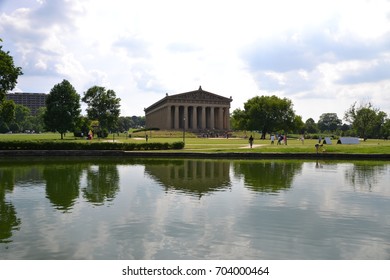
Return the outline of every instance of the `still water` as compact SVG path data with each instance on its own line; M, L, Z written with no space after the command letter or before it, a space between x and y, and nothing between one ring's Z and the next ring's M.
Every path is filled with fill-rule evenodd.
M91 158L82 160L50 159L36 161L0 160L0 259L222 259L390 259L390 162L372 161L349 162L335 161L259 160L166 160L98 159Z

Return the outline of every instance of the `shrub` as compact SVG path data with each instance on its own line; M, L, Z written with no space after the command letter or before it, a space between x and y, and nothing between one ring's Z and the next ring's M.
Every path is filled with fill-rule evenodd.
M130 143L108 142L88 142L66 141L0 141L0 150L125 150L129 151L138 150L159 150L180 149L184 148L184 142L164 143Z

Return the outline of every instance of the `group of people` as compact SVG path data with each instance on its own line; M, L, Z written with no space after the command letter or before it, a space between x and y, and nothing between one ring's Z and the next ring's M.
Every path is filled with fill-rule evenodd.
M287 134L276 135L276 136L273 134L272 133L270 137L271 141L271 144L275 144L274 143L277 138L277 145L282 145L282 143L286 145L287 145ZM253 145L254 139L252 135L249 138L250 149L251 147L252 149Z
M273 134L272 133L270 138L271 140L271 144L275 144L274 143L277 138L277 145L282 145L283 142L286 146L287 144L287 134L276 135L276 136Z

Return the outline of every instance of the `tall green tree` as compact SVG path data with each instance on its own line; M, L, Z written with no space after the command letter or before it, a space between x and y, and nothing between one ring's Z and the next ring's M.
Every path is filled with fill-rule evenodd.
M0 105L4 99L7 92L15 88L17 81L18 76L23 74L22 71L21 67L16 67L14 64L13 58L9 53L9 51L6 52L2 50L3 45L0 45ZM1 38L0 42L2 42Z
M131 128L136 128L145 127L146 122L145 117L146 116L137 116L133 115L131 118L133 122L133 127Z
M382 137L385 139L389 139L390 135L390 119L386 119L386 120L383 126L382 133Z
M246 112L243 110L239 108L237 108L232 112L231 119L231 125L232 129L239 130L246 130L248 129Z
M352 124L352 127L359 136L365 139L369 137L373 137L377 136L381 134L381 130L385 122L387 114L383 112L376 108L370 103L363 105L358 106L356 101L345 113L344 119Z
M11 123L14 121L15 117L15 104L13 100L5 100L0 107L0 133L5 133L11 130L10 127Z
M306 120L305 124L305 128L307 133L316 133L318 130L317 124L315 122L313 118L310 118Z
M31 112L29 108L23 105L17 104L16 103L15 110L15 123L19 130L19 131L23 131L29 129L29 126L31 126L31 124L29 121L29 117L31 116Z
M297 115L295 115L293 123L293 127L292 125L291 130L293 130L295 131L303 134L305 131L305 123L303 121L301 116Z
M5 123L9 123L15 119L15 106L16 106L13 100L5 100L2 105L0 109L0 116L1 120L5 122Z
M41 132L45 130L45 125L44 118L46 110L47 110L46 107L40 107L37 112L36 115L32 116L29 116L27 121L26 124L26 129L37 132Z
M118 130L124 132L129 130L130 128L134 127L134 123L131 117L127 116L128 117L120 116L118 119Z
M88 116L91 120L95 120L99 121L100 129L102 133L101 136L106 136L107 131L114 131L117 129L119 114L120 116L120 98L117 98L115 92L112 90L107 90L103 87L97 86L93 86L85 92L82 101L88 105L86 111Z
M62 140L64 135L67 131L73 130L80 116L81 111L80 106L80 97L73 86L72 86L68 80L64 80L60 83L55 85L51 90L46 100L46 110L44 114L44 120L46 128L51 131L56 132L60 132Z
M244 129L253 130L257 130L262 132L262 138L265 139L265 135L278 130L289 131L295 129L297 124L301 125L302 120L297 119L293 109L292 101L286 98L280 98L274 95L272 96L257 96L247 101L244 105L244 111L239 110L233 113L233 119L237 119L239 123L245 126Z
M342 120L338 118L338 117L336 113L325 113L321 115L318 122L318 127L322 132L325 131L333 132L337 130L341 125L342 124Z

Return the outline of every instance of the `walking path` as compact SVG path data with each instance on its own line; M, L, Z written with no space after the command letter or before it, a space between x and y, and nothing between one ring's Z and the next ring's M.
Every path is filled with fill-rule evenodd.
M256 147L267 146L264 144L255 144L251 146L253 147L251 148L258 148ZM249 143L248 145L241 147L239 148L242 149L250 149Z

